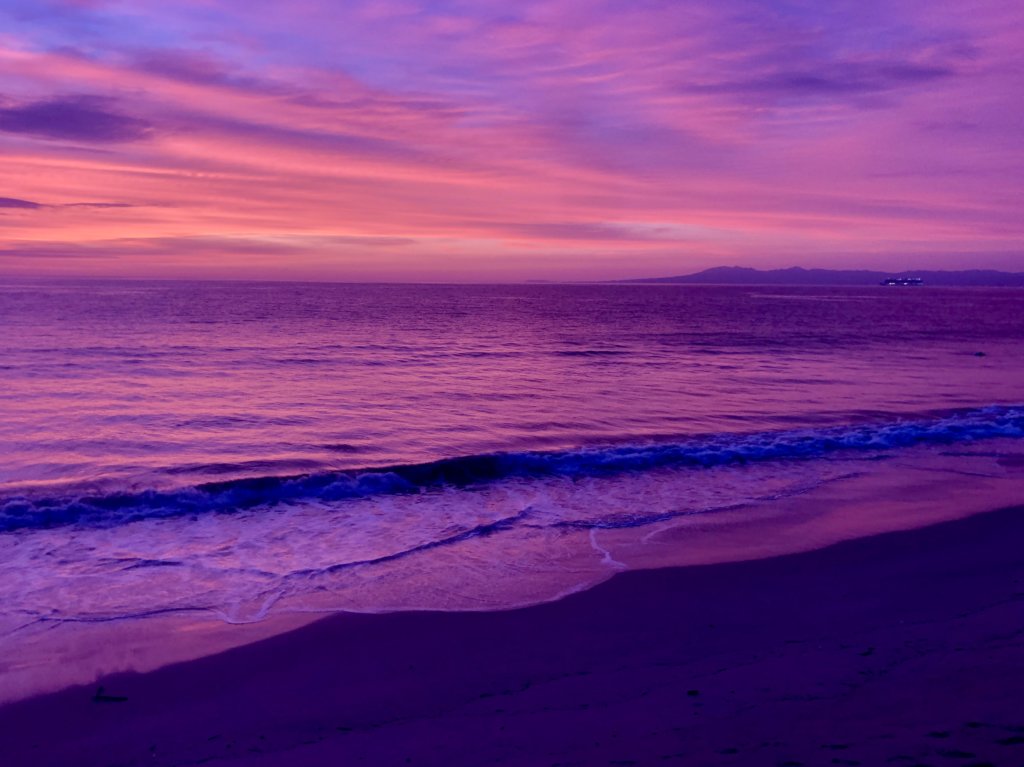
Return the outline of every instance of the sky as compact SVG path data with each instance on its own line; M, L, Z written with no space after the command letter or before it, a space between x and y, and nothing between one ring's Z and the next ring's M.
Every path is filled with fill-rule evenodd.
M0 0L0 275L387 281L482 281L627 279L688 273L712 266L871 268L1024 268L1024 4L1017 0L713 0L158 0Z

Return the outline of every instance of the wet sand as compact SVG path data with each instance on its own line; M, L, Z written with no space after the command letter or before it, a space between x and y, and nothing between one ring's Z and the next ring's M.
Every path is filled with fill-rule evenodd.
M141 674L125 673L0 708L0 765L40 765L447 765L953 765L1024 765L1024 506L914 530L844 542L820 550L749 562L632 572L558 602L504 612L341 615L226 652Z

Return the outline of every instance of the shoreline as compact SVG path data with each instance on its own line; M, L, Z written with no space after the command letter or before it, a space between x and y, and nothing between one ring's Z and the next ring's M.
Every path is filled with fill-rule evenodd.
M898 530L914 529L1014 505L1024 496L1024 457L1015 441L986 442L986 450L948 454L931 450L909 451L892 460L850 466L850 472L815 487L748 506L673 517L653 524L564 534L547 549L547 561L515 535L481 536L466 542L462 552L448 558L449 567L422 568L412 558L390 605L372 577L339 595L329 589L322 593L319 605L305 598L289 605L283 600L259 621L228 622L219 611L193 609L107 619L40 623L4 637L0 645L0 705L94 682L99 678L122 672L141 673L219 653L307 625L333 614L375 615L427 611L452 612L492 612L555 602L604 582L623 571L710 565L775 558ZM470 575L457 568L468 557L486 568ZM511 578L504 563L518 563Z
M547 604L498 612L422 612L336 615L244 646L144 673L112 673L94 685L74 687L0 706L0 762L11 765L190 764L272 765L357 764L517 765L662 764L925 764L959 758L963 764L1018 764L1024 756L1024 715L1018 707L1024 664L1024 505L901 532L890 532L769 559L626 572L590 589Z

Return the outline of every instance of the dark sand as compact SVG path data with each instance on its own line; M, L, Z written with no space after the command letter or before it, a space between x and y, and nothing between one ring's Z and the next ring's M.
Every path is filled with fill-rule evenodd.
M629 573L556 603L499 613L413 613L373 616L341 615L228 652L142 674L119 674L102 679L106 699L94 700L96 686L69 689L0 708L0 765L327 765L837 765L1024 765L1024 507L919 529L842 543L826 549L751 562Z

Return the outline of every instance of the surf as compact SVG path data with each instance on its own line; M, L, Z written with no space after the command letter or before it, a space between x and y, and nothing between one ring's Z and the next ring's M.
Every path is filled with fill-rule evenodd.
M910 417L903 416L835 427L770 431L741 434L714 434L648 442L615 444L556 451L501 452L445 458L427 462L289 475L272 475L203 483L173 491L147 490L101 494L17 495L0 500L0 533L65 526L110 527L142 519L209 514L223 514L306 501L339 502L450 489L466 489L512 479L562 478L573 480L660 469L705 469L722 466L777 461L806 461L841 453L883 452L920 445L951 445L987 439L1024 437L1024 405L993 405L984 407Z

